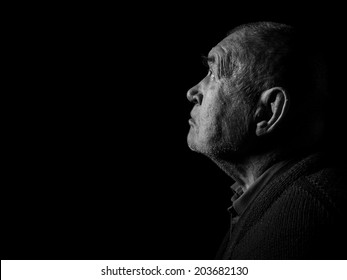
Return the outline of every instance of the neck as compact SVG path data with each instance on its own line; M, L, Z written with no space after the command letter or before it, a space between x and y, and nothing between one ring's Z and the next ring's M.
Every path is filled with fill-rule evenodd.
M285 159L287 157L278 151L273 151L265 154L259 155L254 155L246 157L242 157L242 160L237 160L217 159L213 159L214 162L228 175L234 180L240 184L245 191L269 168L273 165Z

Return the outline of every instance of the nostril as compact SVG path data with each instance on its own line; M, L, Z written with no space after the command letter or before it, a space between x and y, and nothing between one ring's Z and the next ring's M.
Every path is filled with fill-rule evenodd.
M198 95L194 95L192 101L190 102L193 102L195 104L200 104L199 100Z
M197 104L201 104L202 99L201 96L202 96L197 87L197 86L194 87L187 91L187 97L189 101L194 103Z
M195 95L194 99L196 100L194 102L197 104L201 105L202 103L203 96L200 92L199 94Z

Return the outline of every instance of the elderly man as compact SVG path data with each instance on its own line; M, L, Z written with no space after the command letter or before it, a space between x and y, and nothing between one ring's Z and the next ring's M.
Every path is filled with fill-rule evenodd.
M206 60L209 70L207 76L187 92L187 98L194 103L189 122L190 128L187 140L190 148L209 157L236 182L231 187L233 191L232 204L230 208L230 229L221 246L216 258L229 259L323 259L346 258L346 240L343 222L346 218L343 206L345 202L347 185L343 170L337 166L328 153L320 152L323 143L326 124L324 117L324 102L326 97L325 68L319 52L313 43L290 26L271 22L260 22L240 26L236 28L223 40L211 50Z

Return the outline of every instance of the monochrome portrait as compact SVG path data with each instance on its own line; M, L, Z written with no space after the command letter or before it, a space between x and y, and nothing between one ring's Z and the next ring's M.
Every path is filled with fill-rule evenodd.
M344 16L317 4L305 7L281 3L268 7L262 3L260 8L239 1L225 6L221 3L199 4L189 9L188 4L127 3L113 7L86 4L41 10L16 12L11 22L10 65L6 70L11 85L6 94L6 137L4 173L4 238L3 259L108 260L266 260L347 259L346 217L347 197L346 162L347 155L345 74Z

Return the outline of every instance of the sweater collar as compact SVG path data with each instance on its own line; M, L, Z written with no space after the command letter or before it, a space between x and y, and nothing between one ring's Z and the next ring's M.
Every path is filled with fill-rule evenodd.
M263 188L264 188L271 179L278 175L282 172L289 166L292 161L288 160L282 161L277 163L268 168L245 192L242 187L239 183L235 182L231 187L231 188L234 193L231 199L232 203L232 206L228 208L228 211L240 216L252 202Z

